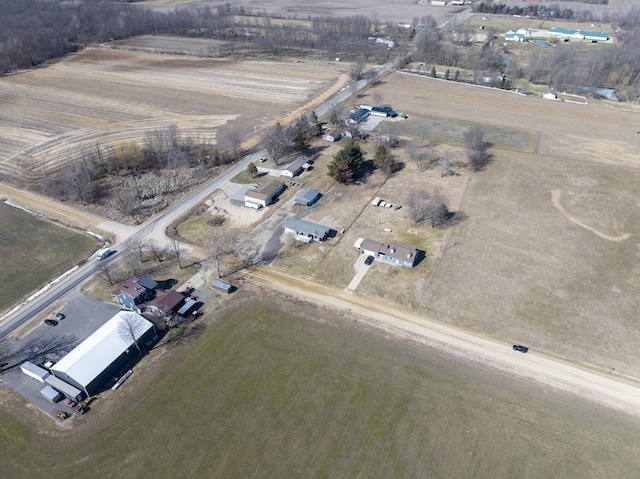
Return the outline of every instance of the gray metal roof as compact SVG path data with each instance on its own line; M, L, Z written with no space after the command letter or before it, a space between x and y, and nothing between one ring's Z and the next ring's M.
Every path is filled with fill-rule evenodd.
M126 321L132 322L136 339L142 337L149 329L153 328L153 324L135 312L127 311L120 311L102 326L59 361L50 369L54 372L60 372L66 374L79 384L85 387L89 384L126 350L134 345L133 340L120 333L120 325Z
M304 220L297 218L293 217L287 219L284 224L285 229L290 229L300 233L312 235L318 237L322 237L330 233L331 228Z
M317 190L308 188L300 191L299 195L298 195L294 201L294 203L298 204L307 205L311 204L316 201L320 194Z

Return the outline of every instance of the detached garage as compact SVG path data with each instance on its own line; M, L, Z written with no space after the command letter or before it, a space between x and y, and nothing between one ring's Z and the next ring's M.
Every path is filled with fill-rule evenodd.
M82 391L88 396L96 394L109 380L129 363L138 354L138 350L132 337L122 333L122 329L131 329L134 336L139 345L143 345L148 340L155 336L155 330L153 324L137 313L129 311L121 311L112 318L85 340L54 365L51 369L52 374L65 382L74 386ZM55 387L48 378L48 383Z

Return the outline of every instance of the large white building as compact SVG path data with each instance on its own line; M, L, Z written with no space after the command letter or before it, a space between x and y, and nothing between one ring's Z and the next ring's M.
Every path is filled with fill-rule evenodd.
M54 376L79 389L89 396L98 392L106 383L132 360L138 354L133 335L141 348L148 341L153 339L156 333L153 324L137 313L129 311L120 311L102 326L49 369ZM130 325L132 334L123 333L123 324Z

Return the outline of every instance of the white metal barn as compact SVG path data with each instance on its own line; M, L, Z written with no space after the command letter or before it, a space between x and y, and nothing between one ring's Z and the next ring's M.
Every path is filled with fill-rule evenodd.
M155 330L153 324L137 313L130 311L120 311L102 326L54 365L50 369L54 376L78 388L89 396L98 392L110 378L116 374L132 359L137 355L138 351L133 339L122 333L122 323L129 322L133 327L134 335L140 346L155 335Z

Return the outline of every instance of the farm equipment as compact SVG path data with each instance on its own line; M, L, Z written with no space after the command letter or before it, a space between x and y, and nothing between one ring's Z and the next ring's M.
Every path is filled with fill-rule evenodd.
M75 411L78 415L82 415L89 411L89 406L96 398L96 396L89 396L75 406Z
M65 412L62 411L57 414L57 416L58 418L64 421L65 420L69 417L69 414Z

